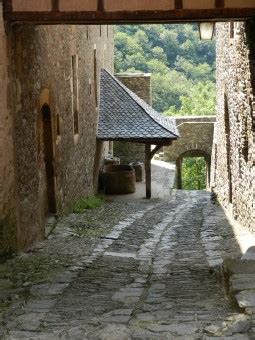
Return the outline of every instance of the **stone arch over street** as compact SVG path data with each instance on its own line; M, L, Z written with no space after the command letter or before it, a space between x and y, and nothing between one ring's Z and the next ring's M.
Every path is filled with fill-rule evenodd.
M164 160L168 162L172 162L176 164L176 180L177 188L182 189L181 172L183 158L188 157L204 157L207 167L207 187L209 187L210 181L210 171L211 159L213 140L215 117L213 116L201 116L199 117L177 117L176 122L181 138L173 143L171 147L164 147Z

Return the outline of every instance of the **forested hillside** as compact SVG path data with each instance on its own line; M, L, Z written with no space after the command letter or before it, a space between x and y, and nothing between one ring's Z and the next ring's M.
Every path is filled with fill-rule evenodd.
M136 71L152 73L153 105L155 109L169 115L207 115L214 114L215 110L215 43L210 41L200 41L197 26L196 24L174 25L162 25L124 25L116 26L115 39L115 72L134 72Z

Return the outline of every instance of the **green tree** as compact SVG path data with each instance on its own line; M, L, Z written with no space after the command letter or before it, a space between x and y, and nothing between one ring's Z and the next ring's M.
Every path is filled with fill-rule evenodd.
M182 170L182 183L183 189L190 190L202 190L206 189L206 164L204 158L196 157L198 158L188 158L188 157L183 159Z
M174 116L172 115L187 116L198 116L215 115L216 92L216 88L214 82L209 82L201 83L201 82L192 86L191 86L189 90L186 95L182 95L180 98L181 106L179 110L176 106L172 106L164 112L165 115Z
M152 72L152 83L153 105L155 109L161 112L166 111L167 115L182 114L193 114L197 115L213 113L215 104L215 43L200 41L196 24L184 24L172 25L163 24L159 25L124 25L116 26L115 41L115 72Z

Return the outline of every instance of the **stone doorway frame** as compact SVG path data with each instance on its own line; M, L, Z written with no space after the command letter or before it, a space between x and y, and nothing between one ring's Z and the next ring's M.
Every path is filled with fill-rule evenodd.
M41 111L43 134L44 155L45 169L46 173L47 195L48 208L48 212L54 214L57 212L56 201L56 194L55 171L55 159L54 157L55 153L53 139L54 141L53 134L54 129L53 128L54 118L51 112L50 106L46 103L42 106Z

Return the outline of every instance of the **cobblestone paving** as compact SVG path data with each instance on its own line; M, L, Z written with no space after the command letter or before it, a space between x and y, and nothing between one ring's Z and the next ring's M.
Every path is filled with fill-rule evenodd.
M253 339L248 335L249 327L249 319L242 319L242 315L226 297L215 271L225 255L238 256L240 251L234 237L221 209L210 202L210 194L201 192L193 192L175 191L170 200L142 202L131 205L122 205L123 211L119 210L119 218L113 218L115 225L108 226L107 232L89 242L85 233L82 229L82 217L72 216L59 223L49 242L53 248L54 240L64 237L66 246L63 250L63 254L67 255L71 245L79 248L72 250L73 260L68 262L67 266L44 280L30 283L25 302L18 299L11 304L3 316L3 339L102 339L113 340L136 339L209 339L216 336L214 332L215 325L224 323L224 332L217 335L219 339ZM79 242L73 243L72 234L79 235ZM240 321L237 325L234 321L236 318ZM59 256L61 251L57 247Z

